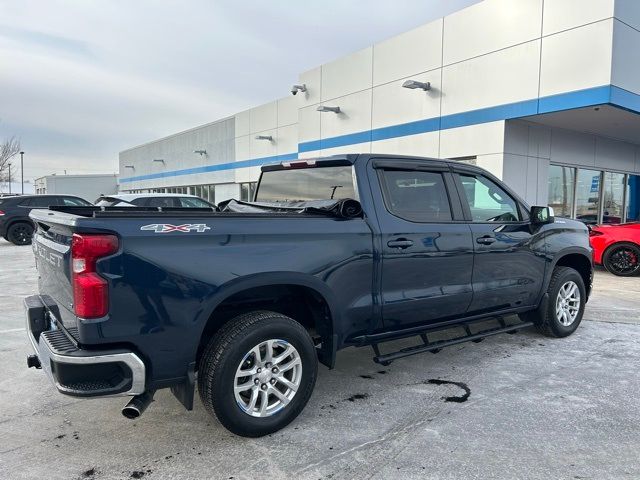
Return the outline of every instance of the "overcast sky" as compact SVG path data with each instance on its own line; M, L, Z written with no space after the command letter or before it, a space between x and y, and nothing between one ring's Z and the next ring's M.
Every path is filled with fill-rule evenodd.
M94 0L90 1L36 0L0 0L0 140L11 135L20 136L25 154L25 180L52 173L116 172L118 152L133 146L230 115L286 95L301 72L470 5L478 0L299 0L295 1L219 0L162 1L158 0Z

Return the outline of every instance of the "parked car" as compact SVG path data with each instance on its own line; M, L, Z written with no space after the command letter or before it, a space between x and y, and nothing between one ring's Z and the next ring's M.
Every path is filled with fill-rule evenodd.
M570 219L555 220L550 207L530 207L498 179L480 168L451 161L385 155L356 154L263 166L254 203L230 201L217 212L191 212L62 208L30 214L38 223L34 246L39 274L39 294L25 299L29 338L37 354L28 358L28 365L45 369L60 393L80 397L133 395L122 414L133 419L146 409L157 389L168 388L188 410L192 409L196 382L202 403L228 430L243 436L262 436L288 425L306 406L316 382L318 361L333 369L337 351L350 346L373 346L374 361L384 365L399 358L534 325L545 335L564 338L578 329L591 288L593 263L586 225ZM422 344L384 353L385 342L415 336ZM429 335L450 327L461 327L462 336L438 341ZM515 324L503 318L514 313L521 317ZM494 318L495 327L486 329L487 318Z
M584 215L579 215L575 218L579 220L589 226L598 224L598 216L595 214L588 214ZM606 224L620 224L622 220L620 216L615 216L609 215L606 211L603 216L602 222Z
M612 225L599 225L590 227L590 242L594 252L594 262L599 265L603 265L607 271L619 276L634 276L640 274L640 223L631 223Z
M38 208L47 208L52 205L59 206L90 206L91 203L79 197L67 195L20 195L18 196L6 196L0 197L0 236L16 245L26 245L30 244L35 226L33 222L29 217L30 210Z
M183 194L145 193L138 194L124 194L104 195L99 197L94 203L98 206L126 206L165 207L205 208L215 208L215 206L202 198L193 195Z

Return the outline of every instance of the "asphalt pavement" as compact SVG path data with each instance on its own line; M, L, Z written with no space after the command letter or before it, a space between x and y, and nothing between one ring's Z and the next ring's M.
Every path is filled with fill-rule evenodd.
M595 290L579 330L567 339L549 339L530 329L489 338L480 343L469 343L395 361L389 368L373 364L371 349L348 349L338 353L337 368L331 371L321 366L314 394L300 417L284 430L260 439L236 438L205 412L197 397L194 411L188 413L168 391L160 391L149 409L136 421L127 420L120 414L125 398L80 400L58 394L42 372L26 368L25 358L30 351L24 328L22 298L36 291L36 273L31 249L0 241L0 479L251 479L255 478L348 479L491 479L639 479L640 471L640 278L620 279L600 270L596 271Z

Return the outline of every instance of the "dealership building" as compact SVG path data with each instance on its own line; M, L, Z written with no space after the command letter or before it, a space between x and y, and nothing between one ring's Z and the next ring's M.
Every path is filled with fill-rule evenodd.
M231 198L250 199L262 164L354 152L402 154L454 159L480 166L502 179L531 204L550 204L559 214L593 221L615 222L640 219L640 0L485 0L467 8L305 72L295 80L297 95L291 95L292 85L282 85L284 97L237 114L120 152L120 191L190 192L216 202Z

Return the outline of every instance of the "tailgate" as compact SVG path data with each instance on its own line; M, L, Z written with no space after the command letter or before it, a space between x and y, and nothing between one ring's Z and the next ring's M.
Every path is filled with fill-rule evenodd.
M32 244L34 252L38 274L38 285L40 295L46 295L53 299L60 309L60 320L66 328L76 328L76 320L73 314L73 296L71 278L71 233L64 233L54 230L49 224L47 232L40 224L34 235Z

